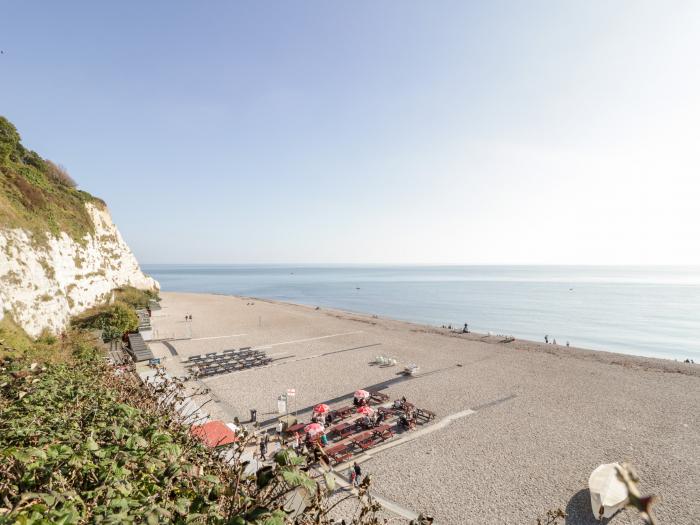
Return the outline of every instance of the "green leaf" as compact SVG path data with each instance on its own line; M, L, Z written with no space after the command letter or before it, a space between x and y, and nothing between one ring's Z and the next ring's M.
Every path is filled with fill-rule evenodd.
M90 436L86 441L86 448L91 451L97 451L99 448L99 446L92 436Z
M290 486L295 487L300 486L306 488L307 490L314 491L316 490L316 482L307 475L301 471L284 468L281 473L283 478Z
M279 510L275 510L270 517L269 517L264 521L264 525L284 525L287 517L285 513Z
M274 477L274 472L272 466L264 466L256 472L256 483L258 487L262 489L267 486Z
M336 481L335 477L332 473L328 472L324 472L324 479L327 487L330 492L334 492L336 485Z
M178 498L175 504L175 509L178 513L182 515L186 515L189 509L191 502L189 499L185 498Z

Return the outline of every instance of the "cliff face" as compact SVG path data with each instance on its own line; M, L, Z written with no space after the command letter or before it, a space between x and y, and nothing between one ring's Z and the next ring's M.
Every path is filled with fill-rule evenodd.
M40 243L32 242L32 231L21 228L0 228L0 313L9 312L17 323L33 336L38 336L45 327L56 334L65 328L70 317L108 298L112 289L127 285L142 289L158 289L158 282L143 274L132 252L122 238L105 207L95 203L86 202L85 207L95 229L77 240L63 232Z

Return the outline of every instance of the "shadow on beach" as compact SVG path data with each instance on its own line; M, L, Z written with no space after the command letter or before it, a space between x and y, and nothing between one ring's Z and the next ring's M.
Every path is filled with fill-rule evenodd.
M596 520L591 509L590 493L588 489L583 489L576 493L569 501L565 510L567 516L565 520L565 525L606 525L614 518Z

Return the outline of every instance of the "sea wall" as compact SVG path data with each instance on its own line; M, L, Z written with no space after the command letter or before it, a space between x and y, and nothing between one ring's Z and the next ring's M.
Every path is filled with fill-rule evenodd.
M54 333L60 333L66 326L70 317L108 298L112 289L128 285L143 289L157 289L160 285L142 272L134 255L123 239L106 208L88 202L86 206L94 224L94 234L87 235L79 242L64 234L36 243L29 231L21 229L0 229L0 313L9 312L13 319L31 335L36 337L45 328Z

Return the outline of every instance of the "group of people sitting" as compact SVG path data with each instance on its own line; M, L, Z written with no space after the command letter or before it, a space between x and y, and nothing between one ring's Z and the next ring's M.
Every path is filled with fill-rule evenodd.
M414 405L408 402L405 396L398 400L394 400L394 408L402 411L398 421L399 425L407 429L415 429L417 420L416 415L416 409Z
M359 407L364 406L368 406L368 400L365 398L359 398L355 397L354 399L353 397L353 405L359 408Z
M366 415L357 421L357 424L361 427L365 429L369 429L374 428L382 424L386 418L386 414L380 411L370 415Z

